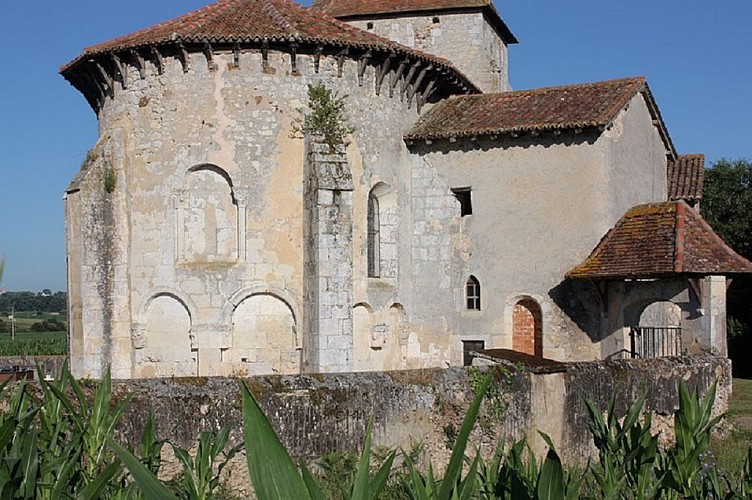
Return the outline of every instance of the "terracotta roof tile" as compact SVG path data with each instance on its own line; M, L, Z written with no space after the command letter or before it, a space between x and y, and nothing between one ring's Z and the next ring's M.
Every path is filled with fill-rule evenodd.
M351 46L392 51L403 54L409 54L454 70L449 61L396 43L387 39L354 27L302 6L291 0L220 0L215 3L163 23L89 47L75 60L60 69L63 73L82 60L94 55L144 47L180 43L205 43L222 44L259 42L264 39L274 42L285 42L294 41L308 43Z
M618 279L668 277L681 274L722 275L741 273L752 273L752 264L729 248L698 213L681 200L668 202L640 205L629 210L606 235L583 263L565 275L573 279Z
M669 200L676 200L680 199L693 200L698 200L702 198L705 167L705 156L702 154L689 154L679 156L676 161L669 160L667 167L668 196Z
M508 349L487 349L478 351L479 357L513 366L520 365L527 371L535 373L554 373L567 371L570 364L546 358L538 357L528 354Z
M499 32L506 44L513 44L518 42L510 30L503 21L490 0L316 0L310 8L340 19L391 15L398 14L411 14L425 12L459 11L471 9L480 9L488 13L492 23Z
M426 113L406 136L407 140L444 138L516 132L524 132L595 127L608 125L636 94L646 88L646 80L642 77L636 77L593 83L479 95L457 96L438 103Z

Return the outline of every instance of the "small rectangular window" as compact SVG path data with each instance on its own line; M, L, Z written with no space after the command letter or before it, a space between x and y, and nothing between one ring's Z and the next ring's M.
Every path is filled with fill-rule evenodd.
M472 209L471 188L468 187L464 188L455 188L451 190L453 194L458 201L460 206L460 212L461 216L465 216L472 215Z
M484 341L470 340L466 341L462 341L463 345L463 366L472 366L472 360L474 356L471 355L471 351L475 351L475 352L484 350L485 346Z

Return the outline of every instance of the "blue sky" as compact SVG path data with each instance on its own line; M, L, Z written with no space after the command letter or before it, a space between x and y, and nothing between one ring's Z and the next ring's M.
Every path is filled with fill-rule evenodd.
M645 74L679 152L704 152L710 162L722 157L752 159L752 0L496 0L498 11L521 42L510 50L511 86L521 89ZM57 74L58 67L74 58L86 46L160 22L206 4L205 0L65 0L12 0L5 3L0 41L3 51L0 75L0 183L0 256L5 254L7 262L2 287L11 290L65 289L65 259L63 191L97 138L97 120L84 99Z

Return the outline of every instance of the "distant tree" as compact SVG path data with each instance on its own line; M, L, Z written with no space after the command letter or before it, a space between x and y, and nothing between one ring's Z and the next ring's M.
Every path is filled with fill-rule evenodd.
M748 259L752 259L752 162L743 159L735 160L722 159L710 166L705 173L704 192L701 206L703 216L730 247Z
M55 312L64 313L67 308L67 295L63 292L58 292L51 296L45 296L28 291L21 292L6 292L0 296L0 311L9 311L13 308L17 311L40 312Z
M67 325L63 322L57 319L52 318L39 322L35 322L29 329L29 331L36 332L52 332L63 331L67 330Z
M704 188L701 210L703 216L727 244L740 254L748 259L752 260L752 162L743 159L731 160L721 159L706 169ZM735 278L727 294L727 326L729 341L729 355L732 359L735 376L752 376L752 364L746 355L752 348L752 276L741 276Z

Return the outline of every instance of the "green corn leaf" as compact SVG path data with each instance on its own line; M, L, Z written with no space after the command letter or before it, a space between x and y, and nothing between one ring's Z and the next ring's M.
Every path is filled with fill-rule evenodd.
M480 457L480 450L476 450L475 458L472 463L465 477L460 484L457 494L459 500L469 500L477 490L476 485L478 478L478 468Z
M132 397L132 394L128 394L120 401L112 412L109 416L109 422L105 432L107 436L111 436L115 428ZM109 407L109 401L108 404Z
M448 500L451 496L453 490L462 471L463 458L470 434L473 428L479 412L482 401L487 391L491 381L491 374L487 374L481 383L477 393L466 414L456 440L455 445L438 494L438 500Z
M153 411L151 413L142 433L140 451L141 460L152 472L157 473L161 464L161 450L163 442L157 439L156 434L156 425Z
M351 495L351 500L365 500L368 495L368 488L370 468L370 461L372 434L373 425L370 419L367 428L365 441L359 462L358 468L356 474Z
M13 418L9 418L0 425L0 450L4 450L12 440L14 435L17 423Z
M385 486L388 480L396 454L396 451L392 450L389 454L377 473L369 484L368 491L368 496L370 500L376 500Z
M76 377L70 377L69 381L70 387L73 391L77 398L79 407L78 413L79 420L85 415L89 415L90 411L90 406L82 388L79 381L74 378ZM54 384L51 386L54 387Z
M302 500L310 498L305 484L294 463L277 436L273 428L259 406L247 384L243 383L243 421L245 448L249 473L257 496L261 500L293 499Z
M36 429L24 435L22 448L21 465L21 470L22 478L21 489L22 495L26 498L34 498L37 486L36 484L38 467L38 458L37 449L38 435Z
M78 499L83 500L94 500L102 497L111 480L119 474L122 470L122 465L120 461L116 461L111 463L102 471L84 488L77 495Z
M624 419L623 425L623 429L628 430L634 426L638 419L642 411L643 406L645 401L647 397L647 393L644 393L630 408L627 414Z
M80 463L81 447L76 447L76 451L70 454L63 462L63 466L60 470L57 477L52 491L51 498L62 498L64 491L71 487L70 481L69 480L75 469L80 468Z
M198 491L196 481L194 475L194 462L187 451L177 446L173 445L173 450L176 457L182 462L184 471L182 480L186 488L191 494L191 496L198 496Z
M557 500L559 499L564 500L564 494L565 490L563 468L559 457L549 436L542 432L538 431L547 444L549 448L547 455L541 467L537 482L537 489L536 487L537 498L542 499Z
M72 402L66 393L65 393L57 386L54 383L42 382L47 384L49 389L66 409L76 425L78 429L84 429L85 427L80 409L74 407Z
M128 469L145 497L151 500L177 500L176 496L161 482L157 478L153 473L140 462L138 458L109 438L108 443L110 447L118 456Z
M433 496L435 492L436 488L438 484L433 470L432 464L430 461L429 464L426 479L427 479L426 483L428 490L429 495Z
M217 457L223 451L229 439L230 429L229 425L222 428L217 435L213 445L211 449L211 457Z
M301 461L301 471L304 482L311 500L327 500L319 486L306 466L304 462Z
M411 498L415 500L430 500L432 496L434 483L431 471L425 481L407 454L403 454L403 458L408 468L410 481L407 485Z

